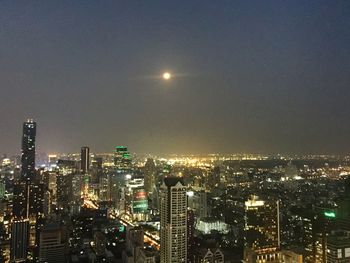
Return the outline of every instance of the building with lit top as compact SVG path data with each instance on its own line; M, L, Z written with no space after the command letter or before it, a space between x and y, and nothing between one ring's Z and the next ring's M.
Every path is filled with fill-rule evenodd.
M280 244L279 209L279 202L261 200L256 196L251 196L250 199L245 202L245 243L244 259L248 262L260 262L261 260L270 261L275 261L279 259L280 255L278 251Z
M165 178L160 190L160 243L160 262L163 263L173 262L174 263L187 262L187 198L186 191L187 189L181 178L177 177L168 177Z

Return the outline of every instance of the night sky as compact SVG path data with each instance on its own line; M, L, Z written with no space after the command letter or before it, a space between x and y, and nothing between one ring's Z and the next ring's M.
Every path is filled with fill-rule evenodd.
M50 153L67 152L79 152L81 146L88 145L93 152L112 152L114 145L127 145L132 152L145 153L234 153L238 152L271 153L350 153L350 1L329 0L279 1L234 1L192 1L118 1L58 0L54 1L0 1L0 10L0 153L17 154L20 149L22 122L31 117L37 121L37 151ZM168 70L175 75L169 82L157 77Z

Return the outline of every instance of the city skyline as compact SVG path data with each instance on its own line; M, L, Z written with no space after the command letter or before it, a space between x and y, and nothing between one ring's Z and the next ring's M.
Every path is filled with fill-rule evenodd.
M277 1L223 1L219 4L208 1L190 2L153 1L149 3L134 3L67 1L44 3L10 1L1 3L0 31L1 85L0 109L3 119L0 129L0 154L19 154L20 123L28 118L34 118L40 126L38 133L37 152L78 152L82 145L87 145L95 152L112 152L115 145L127 145L132 152L162 154L233 153L238 152L316 154L347 154L350 148L348 137L350 133L349 110L347 106L350 62L349 2L343 1L331 2ZM161 78L167 72L172 75L170 79Z

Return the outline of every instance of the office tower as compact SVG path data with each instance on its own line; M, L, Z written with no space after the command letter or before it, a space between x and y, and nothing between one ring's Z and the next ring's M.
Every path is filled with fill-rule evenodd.
M327 238L327 257L326 262L329 263L335 263L350 262L350 233L346 231L342 231L338 230L339 231L333 231Z
M145 221L148 210L148 203L147 194L144 188L142 187L138 187L140 188L134 188L132 191L132 209L133 219L137 221Z
M28 218L28 214L29 210L28 205L29 205L28 200L29 194L29 190L28 185L24 182L17 182L14 184L13 191L13 215L15 219L23 219Z
M129 152L128 151L127 147L123 146L118 146L116 147L115 148L114 159L114 163L117 169L118 170L123 171L131 169L131 156Z
M91 180L93 184L98 184L100 180L100 178L103 174L103 168L102 163L103 165L103 161L102 157L95 157L92 159L91 166L91 172L92 180Z
M29 210L28 212L29 216L36 216L34 217L42 216L44 211L44 185L43 183L39 183L37 184L32 184L28 185L29 189L29 205L28 203Z
M110 192L109 179L109 175L107 174L102 174L99 178L99 200L104 201L109 201Z
M187 246L188 244L187 251L187 262L191 263L194 262L194 255L195 243L194 236L195 226L194 228L195 222L195 218L193 210L188 210L187 215Z
M35 147L36 127L36 123L32 120L30 119L23 123L22 147L21 152L21 177L22 179L27 181L31 181L34 179L35 175Z
M68 203L67 198L69 194L70 190L71 178L72 175L66 175L61 174L57 175L57 195L56 200L57 198L57 208L62 210L67 209L69 204Z
M251 262L258 262L259 260L263 260L267 258L276 260L280 258L280 254L277 251L280 245L279 222L279 202L274 202L261 200L256 196L252 196L249 200L245 202L245 247L244 256L246 261Z
M192 210L193 208L194 213L198 219L203 219L207 217L208 217L209 213L207 197L207 192L204 190L200 190L200 191L193 192L195 191L190 191L187 193L188 197L188 205Z
M145 189L148 194L152 194L154 189L156 185L156 167L153 160L154 159L148 158L145 164L144 171L144 183Z
M245 202L245 238L246 246L255 249L259 249L279 247L279 206L278 202L271 202L259 200L257 196L252 196L249 200Z
M10 254L11 262L25 262L27 259L28 250L29 242L29 220L27 219L25 220L17 220L13 221L11 229L11 247Z
M65 248L64 239L61 227L56 223L49 223L44 226L40 231L39 262L43 262L58 263L65 262Z
M175 263L180 262L187 262L187 200L186 191L187 189L180 177L166 177L161 186L160 199L161 204L160 217L160 236L161 248L160 263L166 263L171 262Z
M81 148L81 170L83 174L85 174L89 172L90 164L90 152L89 147L85 147L87 146Z
M70 187L68 199L69 199L70 211L73 215L79 213L82 205L83 204L82 195L84 188L84 175L80 174L75 174L70 176L69 175L70 180L69 185Z

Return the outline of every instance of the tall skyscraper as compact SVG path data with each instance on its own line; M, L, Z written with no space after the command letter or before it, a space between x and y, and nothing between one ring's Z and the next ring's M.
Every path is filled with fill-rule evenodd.
M15 221L12 223L11 236L11 262L25 262L27 258L29 242L29 221L27 218L26 220L21 220Z
M247 262L257 262L262 259L267 257L272 259L273 258L277 259L280 255L277 251L280 246L279 221L279 202L261 200L256 196L252 196L249 200L245 202L245 249L244 253Z
M245 230L246 234L245 236L246 246L255 249L261 249L275 247L279 247L279 207L278 203L274 202L268 202L263 200L259 200L257 196L252 196L251 199L245 202L245 209L246 219Z
M161 208L160 212L161 216L160 223L160 236L161 248L160 263L166 263L171 262L176 263L183 262L187 262L187 204L186 187L181 178L177 177L166 177L161 187L161 191L160 195L161 199Z
M37 184L28 184L22 181L14 183L13 207L13 214L16 219L25 219L32 215L36 216L43 215L44 195L44 184L41 183Z
M28 200L29 194L29 190L28 185L26 182L20 181L22 182L17 182L14 184L13 191L13 215L15 219L23 219L28 218L29 206Z
M35 122L31 119L30 119L23 123L22 147L21 152L21 177L22 179L27 181L31 181L34 179L35 175L35 148L36 126L36 122Z
M154 159L148 158L145 164L144 171L144 183L145 189L148 194L152 194L156 183L156 167L153 160Z
M81 148L81 170L83 174L89 173L88 172L90 167L90 152L89 147L85 147L87 146Z

